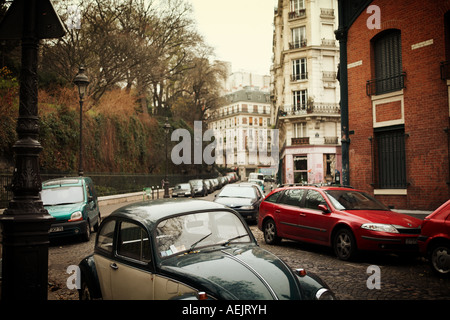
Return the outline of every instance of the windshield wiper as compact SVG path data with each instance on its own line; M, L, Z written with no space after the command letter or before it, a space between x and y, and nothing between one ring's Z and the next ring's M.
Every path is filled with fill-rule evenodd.
M203 237L199 240L192 244L188 252L189 253L191 253L193 250L197 245L198 244L204 240L212 234L212 232Z
M239 235L229 239L225 242L221 245L223 246L226 246L227 245L232 241L243 237L248 236L248 234L241 234L243 235Z

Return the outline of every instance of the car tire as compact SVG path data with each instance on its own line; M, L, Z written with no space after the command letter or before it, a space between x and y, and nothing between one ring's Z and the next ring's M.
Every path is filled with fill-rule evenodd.
M282 239L278 237L276 225L274 220L270 219L269 219L264 222L263 233L265 242L270 245L273 245L278 244L281 240Z
M355 257L356 251L356 242L353 233L348 228L343 228L338 230L335 234L333 244L333 248L336 255L340 260L346 261L350 260Z
M82 280L81 287L78 291L79 293L79 300L92 300L92 296L91 295L90 290L86 282Z
M97 232L99 228L101 221L101 214L99 210L97 222L94 226L94 232Z
M433 272L434 272L441 277L446 278L450 276L450 263L448 262L450 258L450 242L441 242L436 244L431 248L430 253L429 259Z
M83 241L88 242L90 240L91 232L91 228L89 220L86 220L86 224L84 233L81 236Z

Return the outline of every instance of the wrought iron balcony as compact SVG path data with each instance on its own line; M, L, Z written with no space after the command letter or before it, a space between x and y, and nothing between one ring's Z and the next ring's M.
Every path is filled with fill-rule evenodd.
M406 88L405 84L406 72L399 73L401 74L383 78L368 80L366 84L366 94L369 96L382 94L400 90Z
M290 20L295 19L302 18L306 17L306 9L302 9L298 10L292 11L288 13L288 19Z
M315 102L312 106L306 106L306 104L298 106L288 105L284 105L283 110L279 110L279 116L282 117L297 116L314 114L339 115L340 113L340 108L339 104L335 103L319 103Z
M305 73L293 74L290 75L291 82L292 81L304 80L308 79L308 74L306 71Z
M297 137L295 138L291 138L291 145L308 145L310 144L309 139L309 137Z
M307 41L308 40L304 39L303 40L292 42L289 43L289 49L296 49L303 48L307 46Z

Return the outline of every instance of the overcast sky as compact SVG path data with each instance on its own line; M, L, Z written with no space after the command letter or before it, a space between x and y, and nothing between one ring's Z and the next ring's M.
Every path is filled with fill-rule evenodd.
M206 43L215 48L216 59L232 62L232 72L241 71L245 71L265 75L270 75L270 70L272 53L273 25L274 10L277 0L187 0L192 3L194 12L193 13L196 19L199 33L205 37Z

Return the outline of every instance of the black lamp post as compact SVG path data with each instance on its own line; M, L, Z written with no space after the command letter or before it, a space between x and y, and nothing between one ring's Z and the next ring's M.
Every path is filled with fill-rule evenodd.
M79 176L83 176L82 157L82 140L83 136L82 131L82 110L84 99L85 94L87 90L87 87L90 83L88 78L85 73L85 69L82 65L81 67L80 65L78 74L76 76L73 81L76 86L77 84L79 94L80 102L79 100L80 106L80 127L79 150L79 170L78 172Z
M48 258L49 228L54 219L43 206L40 194L42 188L39 167L39 154L42 148L39 142L38 93L38 79L37 72L39 39L58 38L65 34L65 29L49 0L14 0L0 24L0 39L21 39L22 45L19 103L19 114L16 128L18 139L13 147L15 155L15 164L11 186L13 197L4 213L0 218L2 225L2 237L3 251L1 300L46 300L48 289Z
M169 132L171 127L167 117L164 125L165 135L165 159L166 163L165 170L164 189L164 198L170 198L169 191L169 182L167 177L168 169L168 138Z

